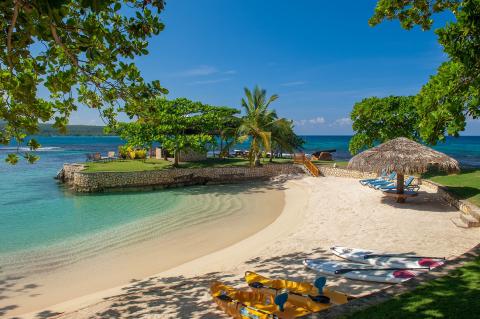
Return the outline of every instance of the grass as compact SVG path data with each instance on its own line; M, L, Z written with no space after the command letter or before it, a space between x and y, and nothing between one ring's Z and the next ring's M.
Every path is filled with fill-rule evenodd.
M172 163L164 160L148 159L144 161L140 160L118 160L102 162L91 162L85 163L86 167L85 172L122 172L143 171L147 171L165 169L172 167Z
M174 168L172 162L155 159L148 159L146 160L120 160L101 162L91 162L85 163L86 168L85 172L122 172L145 171L168 169ZM208 158L208 159L200 161L180 163L180 168L194 168L217 167L246 167L250 165L248 159L238 158L228 158L224 159L212 158ZM292 159L274 159L273 164L286 163L291 163ZM262 164L269 164L269 159L262 159Z
M468 200L474 204L480 207L480 170L466 170L457 174L445 175L447 174L435 173L425 174L423 177L448 187L448 190L459 198Z
M167 169L174 168L171 162L163 160L151 159L146 160L118 160L102 162L91 162L85 163L86 167L85 172L121 172L144 171ZM217 167L246 167L250 165L249 159L239 158L227 158L223 159L213 158L208 158L208 159L200 161L180 163L180 168L194 168ZM336 163L338 167L346 167L349 162L343 161L312 161L317 165L326 165L331 166ZM274 159L272 164L292 163L292 159ZM261 159L262 164L270 164L269 159Z
M336 163L338 168L346 168L348 164L348 161L329 161L315 160L311 162L317 165L324 166L333 166L334 163Z
M393 318L476 318L480 312L480 258L478 257L473 261L467 263L460 268L455 270L446 276L426 283L411 292L399 295L390 300L380 304L355 313L345 318L360 319Z

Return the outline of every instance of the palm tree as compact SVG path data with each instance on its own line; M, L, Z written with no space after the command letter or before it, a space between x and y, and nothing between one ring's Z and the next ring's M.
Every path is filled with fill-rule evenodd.
M277 120L277 116L275 111L268 108L270 104L279 97L275 94L266 99L266 91L256 86L252 92L247 88L244 89L246 98L242 98L241 103L245 113L238 129L238 140L242 142L250 138L250 159L256 167L260 165L260 157L262 150L270 151L271 139L271 132L269 129L273 121Z
M273 144L282 149L290 151L301 146L304 141L293 132L293 125L292 121L282 118L278 118L276 111L269 108L270 104L278 98L278 95L274 94L267 99L266 91L256 86L252 92L247 88L244 89L246 98L242 98L242 104L245 114L241 119L237 132L237 141L243 142L250 138L250 159L254 166L260 166L260 156L262 151L270 152ZM271 154L270 159L272 161L273 154Z

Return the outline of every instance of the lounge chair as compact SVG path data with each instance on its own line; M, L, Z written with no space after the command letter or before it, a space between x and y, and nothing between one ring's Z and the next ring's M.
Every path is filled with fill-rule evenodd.
M367 179L363 179L359 181L363 186L365 186L370 183L376 181L378 181L385 180L385 179L387 176L387 174L385 170L382 170L382 172L380 176L376 178Z
M414 178L415 177L411 176L404 182L404 189L407 190L411 191L416 192L419 190L419 186L417 185L412 185ZM377 188L383 191L390 190L396 190L397 186L395 183L390 183L392 184L382 186L382 187Z
M374 181L367 184L368 186L376 188L377 186L386 185L390 184L391 183L395 180L397 175L396 172L392 172L388 177L381 180Z

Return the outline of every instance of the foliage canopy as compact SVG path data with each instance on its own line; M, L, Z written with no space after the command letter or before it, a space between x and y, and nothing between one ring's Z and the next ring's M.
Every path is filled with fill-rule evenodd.
M420 119L420 131L422 139L431 144L435 144L439 140L444 140L446 134L456 136L465 128L467 117L477 119L480 115L480 1L476 0L379 0L375 9L375 13L369 21L371 25L376 25L385 19L389 20L398 19L405 29L410 29L417 25L424 30L429 30L433 24L433 15L444 11L453 13L455 19L444 26L435 30L439 41L450 59L439 67L436 75L432 76L427 84L423 86L416 100L418 106Z
M418 115L414 102L415 97L411 96L390 96L383 98L373 97L367 98L355 104L351 113L351 118L353 122L352 127L355 132L349 143L349 149L350 153L355 154L367 148L372 148L375 144L380 143L399 137L406 137L413 140L419 140Z
M147 54L148 39L163 30L164 26L157 15L164 9L164 0L86 0L82 1L66 0L16 0L0 2L0 26L4 31L0 35L0 118L6 124L0 131L0 143L7 145L12 139L22 143L27 134L37 133L39 122L52 121L57 129L64 130L71 113L83 104L98 110L100 115L106 122L114 123L117 112L124 111L131 116L137 113L142 101L149 97L167 92L158 81L148 83L143 80L138 69L132 61L135 57ZM19 159L15 153L7 157L7 161L13 164ZM37 158L26 153L26 158L32 163Z

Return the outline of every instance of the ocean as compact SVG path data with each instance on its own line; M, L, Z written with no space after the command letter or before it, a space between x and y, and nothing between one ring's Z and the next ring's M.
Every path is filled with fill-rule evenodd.
M197 207L192 201L192 194L204 193L206 203L220 207L221 201L232 202L236 192L242 192L241 186L211 187L206 191L200 187L149 192L90 195L73 195L56 182L53 178L64 163L85 161L85 153L116 151L123 141L117 137L70 136L50 137L39 136L38 140L42 146L37 153L42 158L32 166L22 161L16 166L11 166L0 160L0 254L13 252L56 244L69 239L99 232L147 218L157 217L173 223L174 218L194 219L191 206L198 210L202 216L208 216L209 210L201 205ZM480 167L480 137L461 137L459 138L448 138L446 142L433 147L459 160L463 166ZM348 160L351 156L348 151L349 136L305 136L305 152L310 153L320 150L335 149L334 158L340 160ZM12 146L0 146L0 158L4 158L7 153L12 151ZM218 214L230 214L228 210L220 210ZM223 194L223 196L209 196L212 194Z

